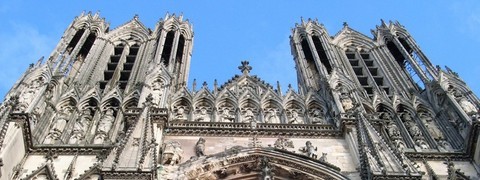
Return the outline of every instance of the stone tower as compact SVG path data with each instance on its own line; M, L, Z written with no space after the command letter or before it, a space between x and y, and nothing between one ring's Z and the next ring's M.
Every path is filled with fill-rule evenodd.
M191 89L186 89L193 43L193 26L181 16L167 15L157 23L154 30L145 27L137 17L111 31L106 21L97 14L87 13L76 17L68 27L57 46L46 60L41 59L30 67L10 90L0 108L0 179L254 179L458 179L479 178L480 151L478 133L480 101L456 73L447 68L434 67L405 28L397 22L383 23L372 31L373 39L356 31L345 23L343 29L331 37L323 25L313 20L303 20L292 29L291 46L298 76L299 90L295 90L290 86L284 92L278 83L275 88L249 72L253 69L246 60L239 67L240 73L221 85L215 81L212 89L205 81L199 88L194 81Z

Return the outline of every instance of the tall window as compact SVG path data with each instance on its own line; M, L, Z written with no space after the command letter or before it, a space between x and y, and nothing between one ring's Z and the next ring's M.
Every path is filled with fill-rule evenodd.
M171 53L173 45L175 31L171 31L167 33L166 39L164 45L164 47L162 53L161 58L164 62L167 67L169 64Z
M114 53L115 54L111 55L110 60L107 64L107 68L106 69L104 72L104 77L103 81L100 82L100 89L105 89L106 84L112 79L115 71L120 61L121 56L125 47L125 45L124 44L120 44L114 47Z
M315 88L319 88L316 81L320 76L319 70L317 68L316 63L315 63L313 54L308 44L308 43L307 39L303 39L301 42L301 45L305 56L307 68L306 66L306 74L308 79L312 80L312 86Z
M318 36L314 35L313 37L312 35L313 42L316 50L321 62L325 67L326 68L328 73L330 74L332 70L332 68L329 61L327 57L327 55L324 48L321 43L320 38Z

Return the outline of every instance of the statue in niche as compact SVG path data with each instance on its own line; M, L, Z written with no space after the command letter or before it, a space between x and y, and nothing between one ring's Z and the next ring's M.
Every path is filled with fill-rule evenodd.
M207 107L201 107L200 110L196 116L195 121L204 122L210 122L211 120L210 115L208 113Z
M37 125L38 119L39 119L41 115L40 110L38 107L35 107L30 117L31 117L30 120L30 124L31 128L35 127L36 123Z
M176 112L174 116L175 121L176 120L183 121L187 120L187 118L185 114L185 110L184 107L180 106L181 107L178 107Z
M393 139L401 137L400 136L400 132L398 128L395 124L395 123L392 122L387 125L387 129L388 135L391 136L389 137Z
M397 139L393 141L394 145L395 145L396 149L397 150L401 153L403 153L406 147L405 142L404 144L403 140L399 139Z
M157 105L158 105L159 102L161 98L162 94L162 87L164 86L163 82L159 79L158 79L152 82L152 84L151 89L152 87L152 102Z
M195 152L197 157L205 156L205 139L200 137L197 142L195 146Z
M317 153L316 155L317 148L312 145L311 141L307 141L305 146L300 149L299 150L304 153L309 157L315 159L317 158Z
M245 123L256 122L255 114L254 113L251 108L247 108L245 111L243 118L243 122Z
M277 110L274 108L270 108L272 109L269 109L266 116L265 117L265 123L272 123L279 124L280 122L280 120L277 114Z
M426 112L422 112L418 114L420 118L423 122L428 131L432 137L436 140L444 139L442 132L440 130L433 120L433 118L431 114Z
M44 144L53 144L58 140L60 139L61 133L61 132L54 131L50 131L48 135L46 137L44 141Z
M75 144L82 140L83 140L84 135L87 131L88 127L89 127L92 120L92 113L91 109L88 108L83 110L82 114L79 119L78 118L74 125L72 135L69 141L70 144Z
M112 109L107 109L105 113L101 119L100 121L97 129L97 133L102 134L108 134L108 133L112 127L115 119L114 114L114 110Z
M421 138L418 138L414 141L416 142L414 143L422 149L428 149L428 145L425 140Z
M391 120L391 115L387 112L383 112L381 113L379 118L383 120Z
M348 112L354 108L354 104L353 101L348 92L345 88L341 87L340 88L340 96L339 94L340 101L345 112Z
M55 121L51 130L52 131L59 132L62 133L68 121L72 111L71 107L67 106L65 107L63 107L57 115L55 119Z
M443 152L445 152L453 150L453 149L450 144L450 143L445 140L438 140L437 142L439 150Z
M289 140L291 139L281 137L277 139L274 144L274 147L278 149L283 149L283 150L287 148L294 148L293 141Z
M297 110L293 109L290 114L289 120L288 123L291 124L303 124L303 119L298 115Z
M321 110L317 108L313 109L310 113L310 115L312 122L312 123L317 124L317 123L320 124L327 124L327 121L325 119Z
M21 104L22 103L29 105L28 104L37 96L35 96L40 89L40 86L41 88L43 82L43 78L41 77L39 77L31 82L28 86L26 90L22 96Z
M407 124L408 129L412 137L421 137L422 134L420 129L419 128L414 122L411 122Z
M169 141L171 142L164 143L162 149L161 154L162 152L161 159L162 157L160 164L165 165L175 165L179 164L183 156L183 151L179 142L175 141Z
M412 118L410 114L408 113L402 113L401 116L402 121L406 123L408 123L412 121Z
M225 109L224 107L221 115L221 122L234 122L235 118L235 116L233 115L231 115L230 110L230 108L226 107Z
M477 109L474 104L473 104L465 97L461 97L461 98L457 100L462 109L464 110L467 115L472 115L477 114Z

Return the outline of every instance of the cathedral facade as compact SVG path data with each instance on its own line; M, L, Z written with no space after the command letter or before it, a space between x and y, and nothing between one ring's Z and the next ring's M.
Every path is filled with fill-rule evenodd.
M168 15L158 21L154 30L145 27L136 16L125 24L110 30L107 22L97 14L81 13L69 26L50 56L30 66L8 93L0 108L0 179L63 179L260 179L264 180L285 179L479 179L480 141L479 136L480 100L453 70L433 65L405 28L398 22L382 22L372 31L373 39L345 25L342 30L333 36L329 35L324 26L316 20L303 20L294 27L290 36L291 48L297 71L298 91L289 86L283 89L277 84L273 86L250 74L252 68L247 60L240 62L239 73L226 82L214 83L212 88L205 83L186 88L194 39L192 25L181 16Z

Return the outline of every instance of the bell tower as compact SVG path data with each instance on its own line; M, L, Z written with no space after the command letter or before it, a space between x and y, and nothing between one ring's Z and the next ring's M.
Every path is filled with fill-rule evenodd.
M333 69L333 55L329 51L330 47L328 39L329 37L323 26L316 21L308 20L306 23L302 18L302 23L296 25L292 32L292 36L290 36L290 40L292 49L292 53L294 57L296 65L299 87L306 93L309 89L320 90L320 81L331 74Z
M162 63L167 69L170 74L175 74L175 76L172 80L172 87L176 90L186 85L186 80L187 82L193 43L193 27L187 20L183 20L183 15L178 16L166 14L165 19L161 19L157 24L156 31L156 39L154 55L154 59L156 63Z

